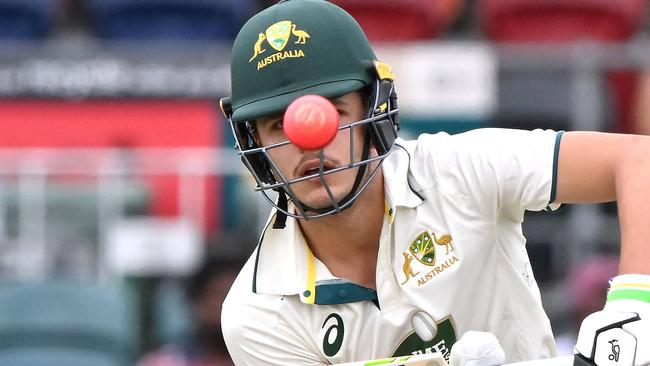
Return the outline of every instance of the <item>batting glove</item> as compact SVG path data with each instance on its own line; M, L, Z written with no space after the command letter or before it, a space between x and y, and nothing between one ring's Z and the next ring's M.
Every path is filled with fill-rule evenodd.
M620 366L641 366L650 365L650 275L625 274L617 276L611 280L606 304L603 310L590 315L582 322L574 352L575 356L575 365Z
M505 354L498 340L493 334L488 332L468 331L452 346L449 362L450 366L486 366L501 365L505 363Z

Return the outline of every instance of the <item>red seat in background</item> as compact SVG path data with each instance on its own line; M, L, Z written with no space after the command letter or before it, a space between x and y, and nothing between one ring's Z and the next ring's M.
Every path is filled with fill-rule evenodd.
M459 11L461 0L331 0L331 2L337 4L351 14L360 24L370 41L397 41L431 39L439 37L454 19Z
M644 19L646 5L645 0L489 0L478 0L478 16L485 33L489 39L500 42L568 42L583 39L590 39L604 41L624 41L630 38L637 30Z
M645 0L498 0L477 0L478 12L478 19L488 39L498 42L572 42L584 40L603 42L626 42L634 36L644 21L647 5ZM610 71L607 75L612 94L616 120L614 129L620 132L628 132L632 131L631 106L636 94L637 71Z

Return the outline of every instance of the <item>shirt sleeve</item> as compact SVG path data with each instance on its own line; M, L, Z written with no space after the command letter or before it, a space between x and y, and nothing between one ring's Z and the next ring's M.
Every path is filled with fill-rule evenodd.
M428 146L436 146L430 152L436 173L442 184L446 184L453 191L466 196L490 209L505 213L509 211L516 213L526 210L538 211L550 206L554 199L556 186L557 168L557 157L562 133L549 130L534 130L495 129L479 129L456 135L439 136L435 144L424 143ZM436 138L430 137L420 137L425 140Z

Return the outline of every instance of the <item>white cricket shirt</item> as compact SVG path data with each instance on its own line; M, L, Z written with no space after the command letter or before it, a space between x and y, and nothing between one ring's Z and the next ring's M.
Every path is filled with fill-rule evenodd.
M257 248L235 281L223 305L222 327L228 349L236 365L321 365L439 350L447 357L454 342L468 330L488 331L496 335L504 349L507 362L555 356L555 346L550 324L541 304L539 290L533 276L521 228L525 210L543 210L553 201L561 132L480 129L457 135L423 134L415 141L398 140L394 149L383 163L386 209L377 259L376 291L333 276L321 262L312 255L301 234L295 219L288 218L285 229L273 229L268 223Z

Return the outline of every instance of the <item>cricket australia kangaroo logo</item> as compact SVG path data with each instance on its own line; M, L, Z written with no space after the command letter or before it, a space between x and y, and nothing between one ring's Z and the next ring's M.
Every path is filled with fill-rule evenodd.
M405 253L402 253L404 257L404 262L402 268L402 270L406 277L404 281L401 284L403 285L407 283L409 279L415 277L421 272L413 273L413 269L411 267L411 263L413 259L413 255L412 257L409 253L403 252Z
M265 33L259 33L256 41L253 46L253 54L249 61L252 62L267 50L265 46L269 45L277 52L273 53L262 59L258 60L257 65L257 71L275 62L289 58L294 58L305 57L304 49L299 49L285 50L286 46L290 43L291 35L295 37L294 45L304 45L310 37L309 33L302 29L298 29L296 24L289 20L283 20L272 25L266 29Z
M404 285L412 278L417 278L418 286L419 287L426 283L431 279L444 271L460 260L456 254L452 237L448 234L442 234L438 235L434 232L431 234L425 230L418 235L411 243L408 248L409 252L403 252L404 261L402 268L405 278L401 284ZM436 253L436 247L444 247L444 252ZM421 266L415 270L414 265ZM418 278L417 277L420 273L424 274ZM426 266L424 267L416 263L419 263ZM413 262L414 258L418 262Z

